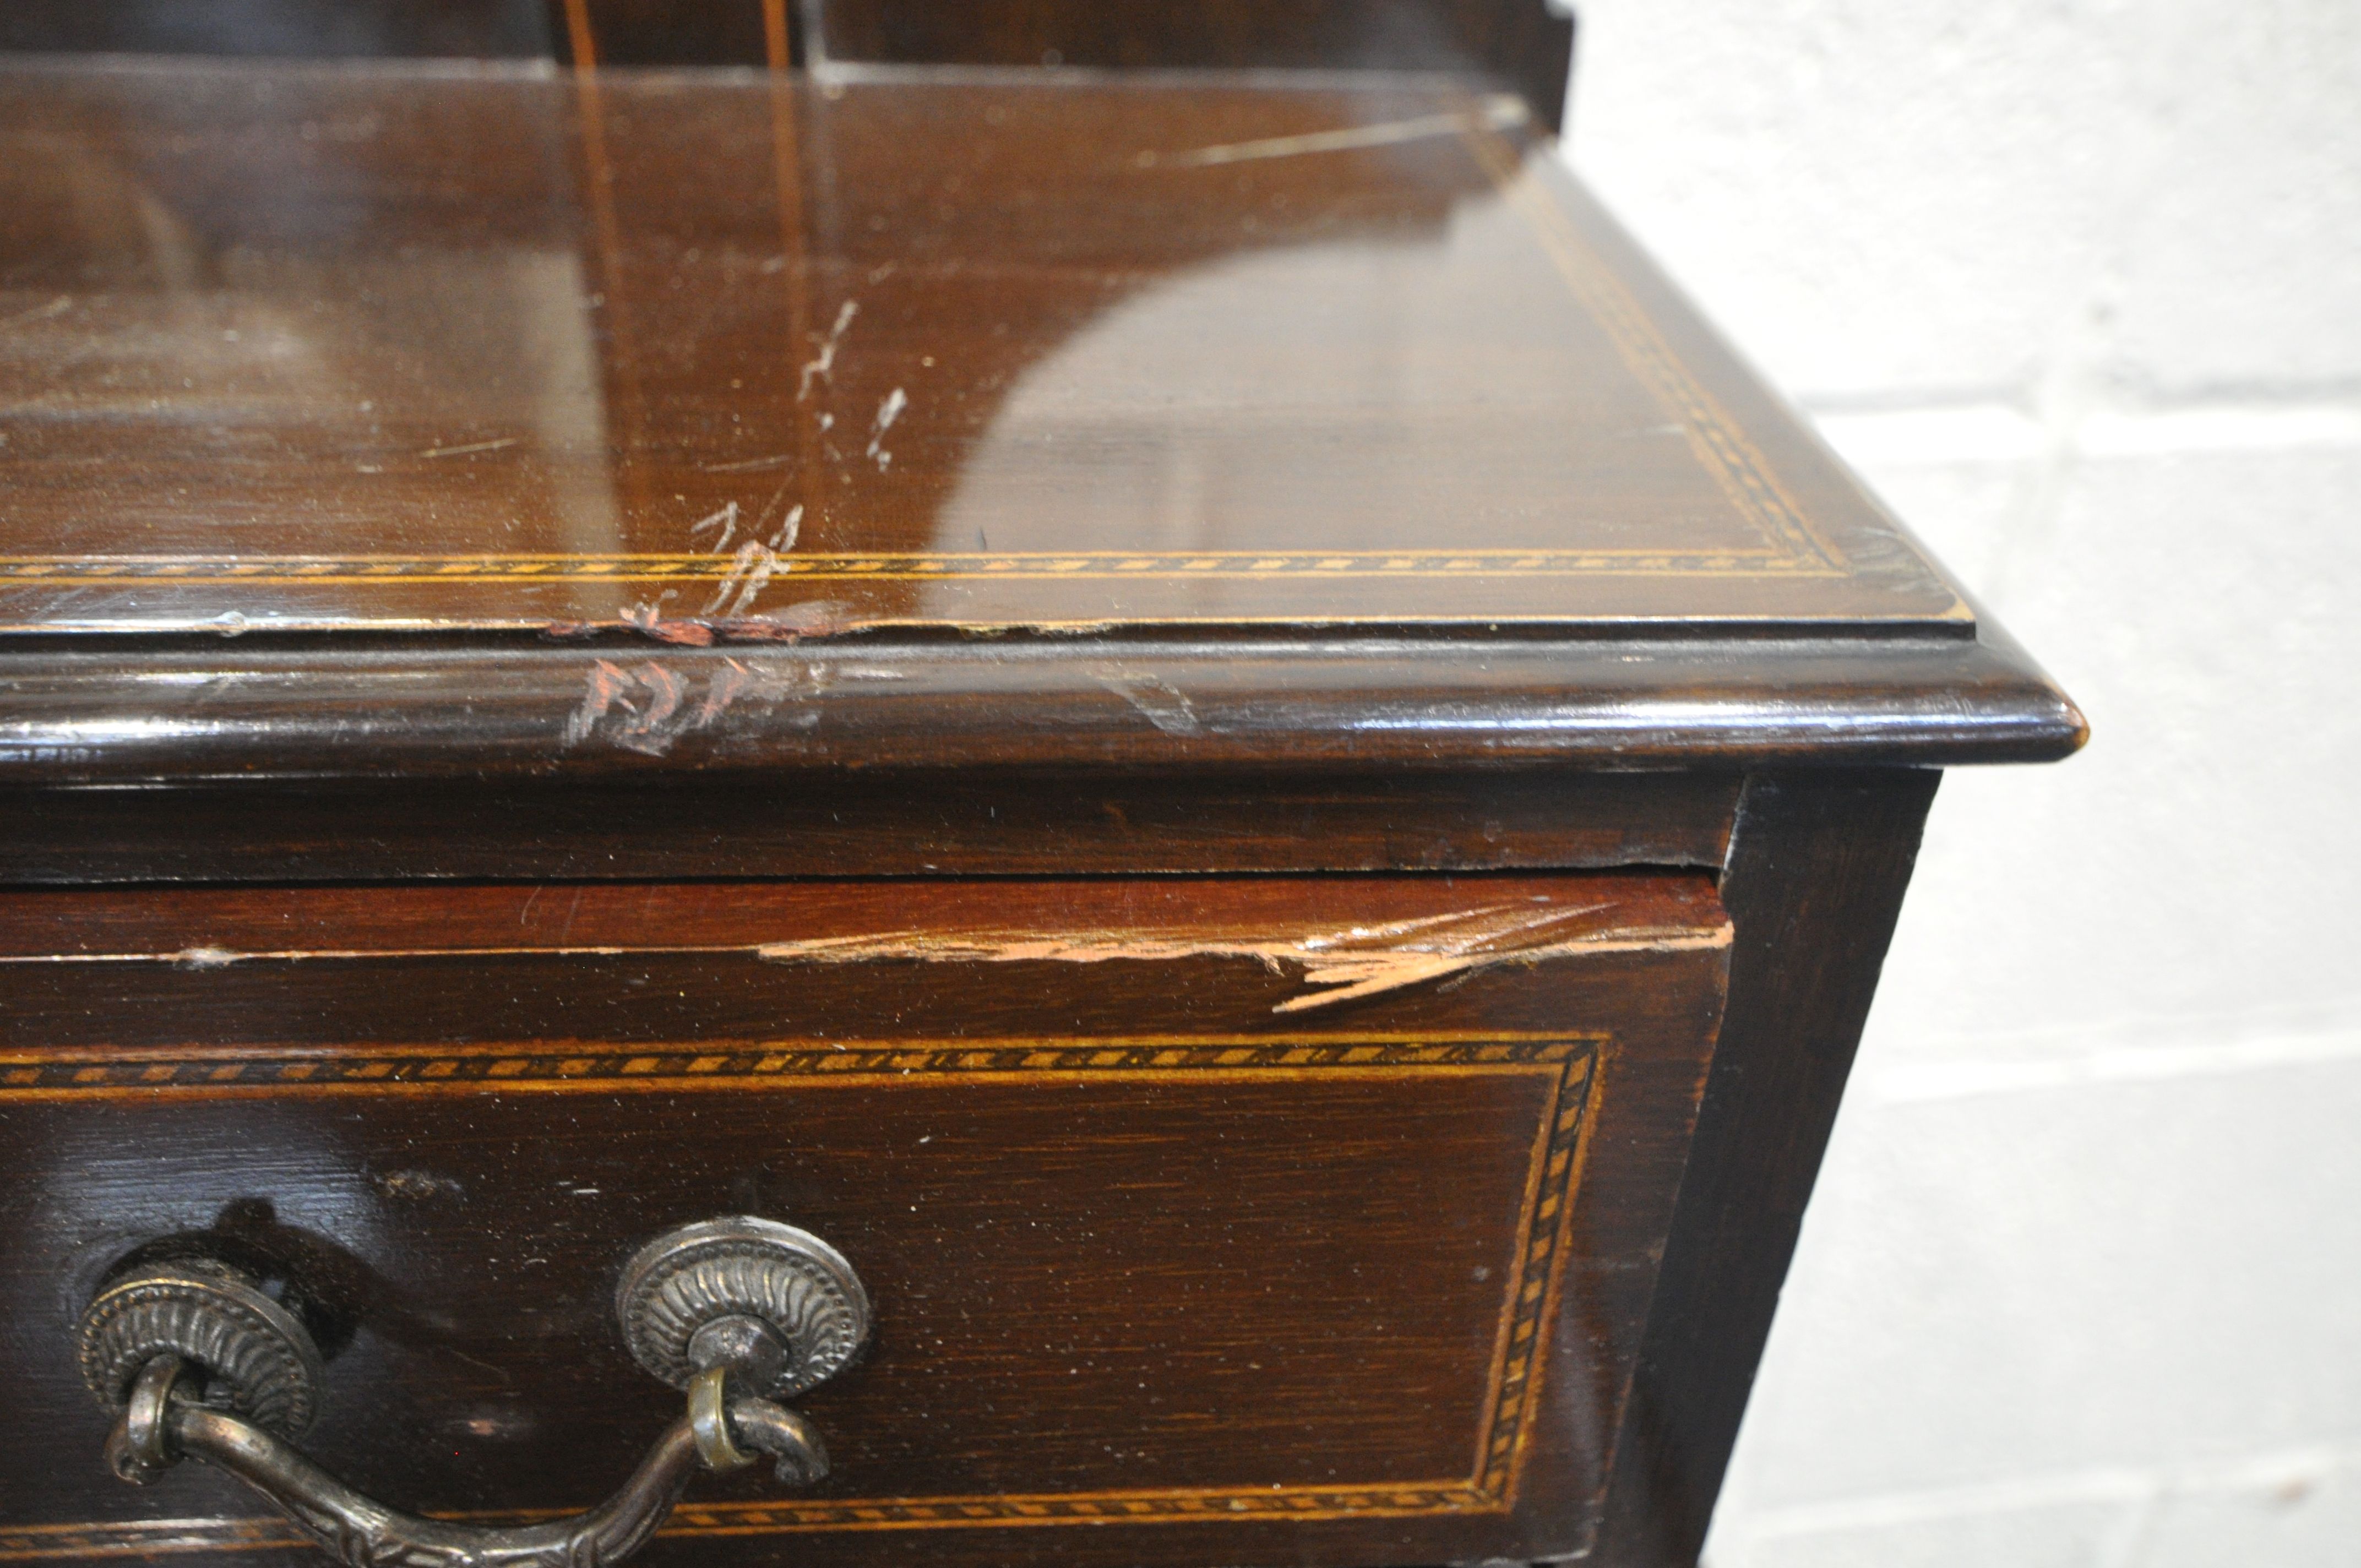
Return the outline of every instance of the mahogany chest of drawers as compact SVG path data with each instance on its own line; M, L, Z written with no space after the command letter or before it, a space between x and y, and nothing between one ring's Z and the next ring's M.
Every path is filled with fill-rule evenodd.
M1366 1565L1511 1559L1665 1564L1694 1559L1940 767L2066 754L2080 716L1717 341L1562 169L1519 102L1414 78L786 76L445 67L45 62L0 72L0 1560L277 1561L313 1540L357 1563L895 1562Z

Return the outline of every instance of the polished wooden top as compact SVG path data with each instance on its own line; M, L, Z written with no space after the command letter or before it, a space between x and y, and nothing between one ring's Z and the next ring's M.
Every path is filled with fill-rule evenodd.
M1652 280L1505 101L1437 89L906 82L809 92L782 79L205 66L12 71L0 104L0 204L11 213L0 291L5 623L14 629L513 628L684 621L743 637L854 623L987 628L1209 622L1589 622L1652 618L1938 621L1965 615L1951 590Z
M500 692L533 710L500 758L728 753L744 762L972 761L1022 751L1036 761L1218 754L1219 685L1264 716L1238 758L1302 754L1302 726L1254 694L1316 691L1328 677L1267 661L1383 643L1391 691L1404 664L1547 697L1609 690L1621 727L1482 718L1477 748L1623 748L1672 734L1598 636L1684 638L1690 653L1647 668L1693 688L1697 639L1808 634L1830 697L1780 745L1815 746L1861 682L1957 730L1962 690L2003 691L1993 754L2048 754L2071 743L2080 721L1694 314L1564 170L1515 101L1416 80L890 72L818 87L803 76L500 66L66 62L0 67L0 762L50 767L101 748L220 741L231 691L209 690L204 724L154 720L190 634L243 634L237 694L269 686L279 708L250 722L283 741L292 710L427 697L454 738ZM827 680L746 663L732 651L785 643L856 652L947 708L996 692L993 716L896 707L900 751L807 717ZM1359 669L1331 708L1360 727L1349 754L1452 755L1434 725L1396 715L1404 740L1369 732L1371 670ZM1152 732L1036 751L1082 709ZM590 661L669 647L729 655L712 669ZM1712 744L1726 749L1781 681L1759 672ZM767 740L727 739L740 691L763 692ZM620 712L674 725L661 746L609 734ZM1532 667L1534 639L1588 639L1579 658ZM1850 738L1857 747L1908 739L1890 713ZM1160 664L1193 659L1194 707ZM409 708L379 739L420 744ZM377 696L346 689L365 650ZM1477 645L1524 639L1502 663ZM935 746L969 724L970 753Z

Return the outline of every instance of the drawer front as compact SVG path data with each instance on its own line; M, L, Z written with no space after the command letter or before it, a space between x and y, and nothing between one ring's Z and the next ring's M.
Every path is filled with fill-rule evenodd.
M0 1558L276 1548L302 1539L230 1478L189 1464L139 1491L110 1477L99 1455L108 1422L73 1370L73 1323L95 1290L154 1244L268 1261L321 1303L330 1354L308 1453L373 1497L412 1510L495 1518L587 1506L620 1481L681 1401L632 1364L610 1305L623 1261L659 1232L724 1213L774 1217L824 1236L857 1267L877 1311L866 1359L796 1401L835 1456L826 1482L794 1491L760 1470L695 1481L647 1561L938 1559L1355 1563L1569 1553L1589 1542L1719 1008L1728 927L1705 879L1674 875L38 894L0 912L0 974L10 993L0 1067L0 1358L17 1398L0 1425Z

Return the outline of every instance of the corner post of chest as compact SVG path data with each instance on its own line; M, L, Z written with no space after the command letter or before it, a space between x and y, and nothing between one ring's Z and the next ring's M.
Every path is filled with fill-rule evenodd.
M1616 1453L1596 1561L1603 1568L1688 1568L1702 1546L1915 861L1940 772L1927 768L1826 769L1756 772L1744 782L1720 893L1735 928L1728 1004Z

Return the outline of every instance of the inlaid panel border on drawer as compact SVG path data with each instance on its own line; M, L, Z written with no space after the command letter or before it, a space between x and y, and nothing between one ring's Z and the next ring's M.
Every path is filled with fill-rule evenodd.
M1615 1042L1605 1031L1426 1033L1413 1035L1224 1036L700 1044L695 1047L488 1044L452 1048L19 1050L0 1054L0 1103L64 1100L620 1092L726 1088L741 1091L873 1085L886 1081L1149 1080L1170 1077L1257 1081L1353 1073L1403 1078L1500 1074L1534 1077L1555 1085L1550 1110L1537 1127L1527 1169L1515 1266L1506 1279L1486 1399L1466 1475L1402 1483L681 1504L663 1534L678 1537L992 1526L1455 1517L1509 1514L1515 1507L1581 1174L1601 1102L1598 1080ZM305 1540L279 1520L257 1518L95 1522L0 1528L0 1561L298 1546Z

